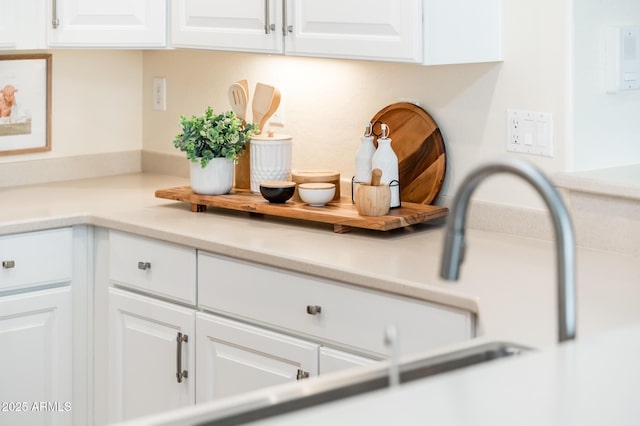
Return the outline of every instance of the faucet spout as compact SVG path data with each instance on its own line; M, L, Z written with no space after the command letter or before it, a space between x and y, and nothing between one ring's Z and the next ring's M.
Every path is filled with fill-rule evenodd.
M550 212L555 234L556 250L558 326L558 342L574 339L576 332L575 258L575 248L573 228L567 209L560 195L548 178L537 168L532 163L516 160L503 160L485 164L475 169L465 178L453 200L452 213L447 222L440 276L448 280L458 280L459 276L460 266L464 258L465 244L465 223L471 195L480 183L488 176L499 173L506 173L513 174L522 178L534 187L543 199Z

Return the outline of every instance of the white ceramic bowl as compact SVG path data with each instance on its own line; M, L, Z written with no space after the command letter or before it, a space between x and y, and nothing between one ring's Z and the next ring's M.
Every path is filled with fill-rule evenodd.
M336 188L334 183L303 183L298 185L298 193L303 202L315 207L323 206L334 198Z

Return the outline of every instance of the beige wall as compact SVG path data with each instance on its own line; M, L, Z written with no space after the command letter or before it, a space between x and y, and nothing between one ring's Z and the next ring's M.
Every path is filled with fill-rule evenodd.
M353 172L353 161L364 126L376 112L392 102L416 101L433 116L443 132L447 146L449 170L443 193L451 195L469 170L484 160L507 155L505 151L506 108L553 112L555 123L556 153L554 158L527 156L549 174L564 170L566 163L564 132L566 88L565 64L567 55L565 42L567 9L555 0L535 2L505 2L505 62L497 63L427 67L416 65L302 58L206 51L145 51L144 56L143 84L144 150L180 155L171 145L172 137L180 131L177 122L179 115L200 114L207 104L218 110L231 109L227 99L227 88L235 79L249 79L251 90L257 81L278 85L282 92L285 126L277 129L294 137L293 168L333 168L349 179ZM525 185L507 176L492 179L479 188L477 196L481 200L522 206L541 206L537 196ZM151 110L151 85L153 76L164 76L167 80L167 112Z
M52 143L52 150L48 152L14 156L0 156L0 163L20 161L25 161L116 152L142 149L142 67L143 53L139 51L75 50L52 50L52 127L51 131Z
M568 75L567 60L569 1L542 0L537 2L504 2L504 63L494 63L427 67L416 65L305 58L190 50L145 51L53 50L53 148L51 152L0 158L0 163L130 151L140 149L180 156L170 142L179 129L176 123L180 114L198 114L209 104L217 110L228 109L227 86L236 79L247 78L252 87L259 81L278 85L282 91L286 126L277 130L294 136L294 169L329 167L339 170L344 178L353 174L353 159L365 124L380 108L397 101L415 101L431 113L440 126L446 141L449 165L443 194L451 195L469 170L484 160L512 154L505 154L506 108L553 112L555 121L556 156L552 158L527 156L549 174L567 169L567 145L565 139ZM478 189L477 198L485 201L525 207L541 207L538 197L527 186L511 177L491 178ZM166 76L168 88L167 111L154 111L151 107L151 85L153 76Z

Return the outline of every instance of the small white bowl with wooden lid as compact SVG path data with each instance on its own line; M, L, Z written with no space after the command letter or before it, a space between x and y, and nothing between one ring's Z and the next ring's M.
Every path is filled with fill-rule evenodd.
M296 170L291 173L291 180L298 184L309 183L331 183L335 185L335 193L332 201L340 201L340 172L335 170L319 170ZM298 190L297 188L292 199L294 201L301 201Z

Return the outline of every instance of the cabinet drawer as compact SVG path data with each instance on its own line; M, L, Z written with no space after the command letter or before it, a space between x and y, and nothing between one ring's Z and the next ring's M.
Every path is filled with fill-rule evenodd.
M58 229L3 236L0 239L0 291L9 291L41 285L68 282L72 279L73 240L71 227Z
M116 231L110 231L109 244L109 279L119 285L140 290L158 296L192 304L196 304L196 250L187 247Z
M412 352L426 350L470 339L474 334L474 317L470 312L346 285L296 273L207 254L200 253L198 261L199 304L203 308L286 329L295 333L308 335L358 350L382 354L389 353L383 342L386 326L394 325L398 331L400 352L404 354ZM319 313L313 314L313 310L316 306L321 308Z

